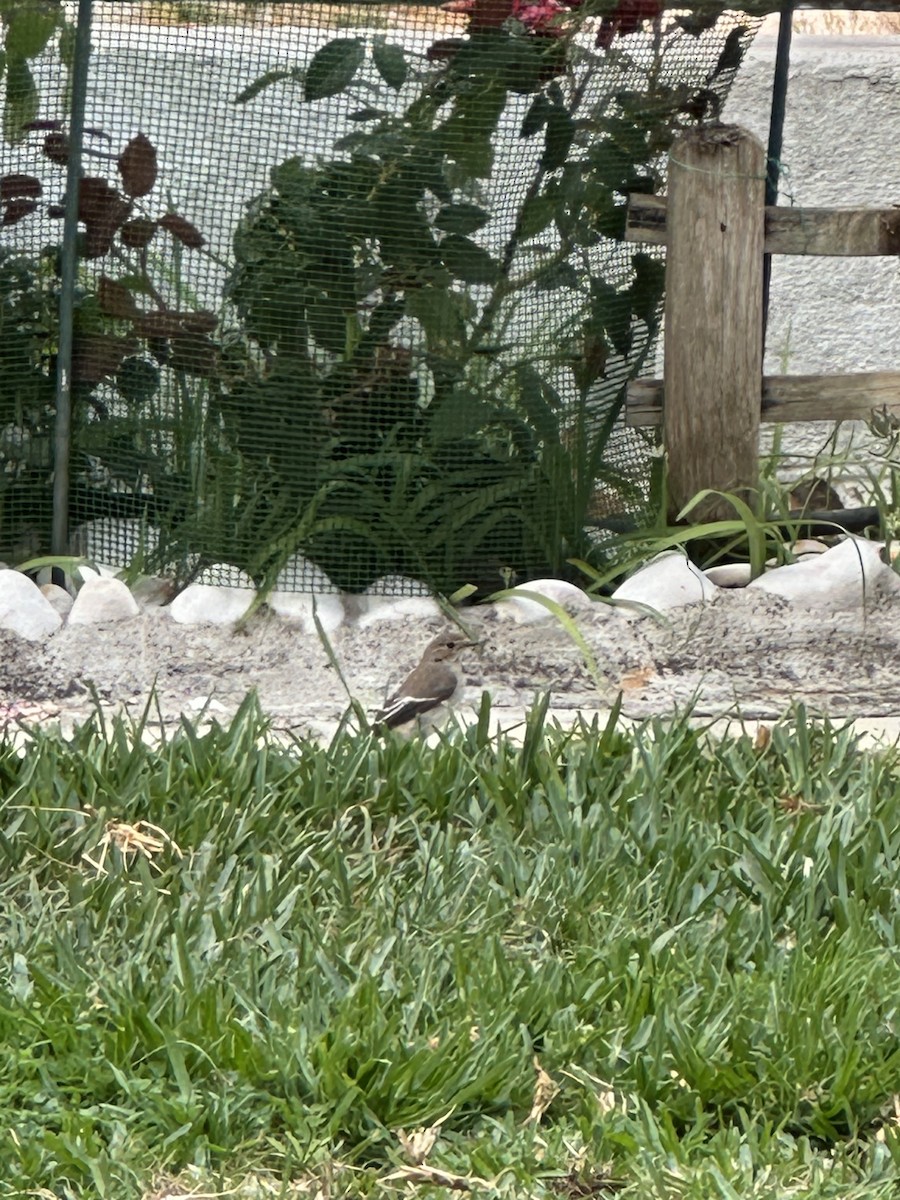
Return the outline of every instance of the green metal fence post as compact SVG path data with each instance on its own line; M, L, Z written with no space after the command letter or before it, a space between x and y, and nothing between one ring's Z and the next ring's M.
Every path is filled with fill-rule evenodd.
M73 318L77 270L78 195L81 172L83 137L89 59L92 0L79 0L72 81L72 97L69 127L69 146L61 269L55 434L54 451L53 510L51 548L54 555L66 555L69 550L69 473L71 430L71 402L73 335Z

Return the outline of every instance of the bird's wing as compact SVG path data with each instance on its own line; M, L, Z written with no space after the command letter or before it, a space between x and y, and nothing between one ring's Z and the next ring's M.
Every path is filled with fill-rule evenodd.
M440 667L430 663L427 671L422 668L416 669L386 703L384 707L376 716L375 721L389 728L395 728L431 710L450 698L458 685L457 676L447 667Z

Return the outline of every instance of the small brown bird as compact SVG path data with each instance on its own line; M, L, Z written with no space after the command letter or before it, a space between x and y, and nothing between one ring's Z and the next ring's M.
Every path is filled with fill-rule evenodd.
M420 662L388 700L375 718L376 723L390 729L395 728L427 713L450 700L459 685L457 675L449 664L459 651L474 644L459 631L453 630L439 635L425 648Z

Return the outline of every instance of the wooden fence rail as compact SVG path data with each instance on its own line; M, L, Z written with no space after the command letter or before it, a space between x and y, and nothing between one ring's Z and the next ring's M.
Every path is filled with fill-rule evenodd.
M900 255L900 208L838 209L765 207L764 200L765 152L756 138L735 125L691 129L676 140L669 155L668 197L632 195L629 200L626 240L667 245L664 379L636 379L627 388L626 421L633 426L663 425L671 516L703 488L745 493L757 483L759 423L862 419L884 410L900 412L900 372L830 375L762 376L762 322L764 254L846 255ZM696 520L726 513L727 506L713 502L691 515Z

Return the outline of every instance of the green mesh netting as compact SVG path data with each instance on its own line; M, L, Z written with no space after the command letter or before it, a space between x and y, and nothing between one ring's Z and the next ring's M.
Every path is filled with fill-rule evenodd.
M678 127L714 118L759 22L733 12L662 14L655 0L457 0L445 5L94 2L81 155L68 516L72 547L106 563L192 575L238 567L255 582L297 589L404 590L410 579L447 592L468 582L490 591L511 580L567 571L569 558L603 560L605 522L646 511L653 458L645 435L622 425L620 410L627 379L652 368L664 273L656 251L622 242L626 193L663 190L666 148ZM5 49L0 250L0 558L16 562L50 548L62 218L71 145L67 118L74 5L3 4Z

